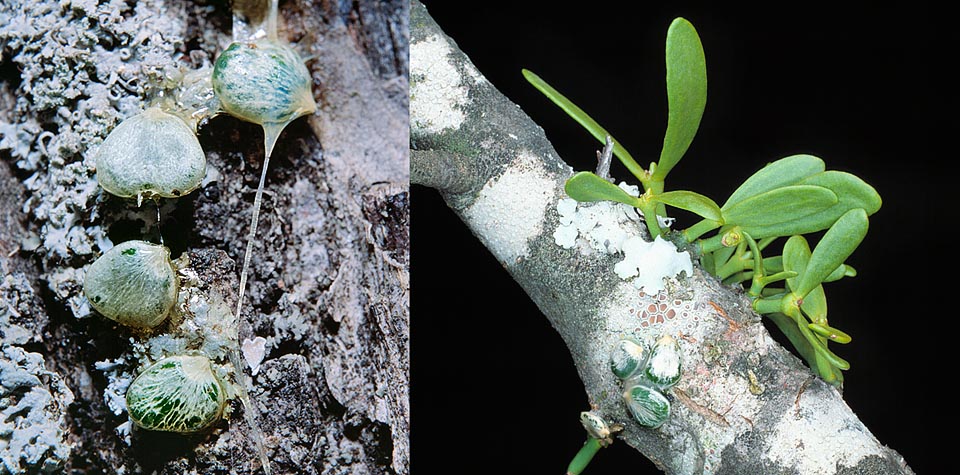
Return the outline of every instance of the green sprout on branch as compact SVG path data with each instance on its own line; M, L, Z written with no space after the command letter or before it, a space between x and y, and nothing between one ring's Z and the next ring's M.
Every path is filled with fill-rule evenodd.
M698 253L702 267L727 284L743 284L755 310L775 322L815 373L829 383L840 386L849 363L829 350L828 343L849 344L851 336L829 325L823 283L857 275L855 270L844 262L863 240L868 228L868 216L879 210L882 200L874 188L850 173L827 170L822 159L809 155L795 155L776 160L753 174L731 194L722 206L706 196L687 190L666 191L665 179L685 154L699 127L706 103L706 66L702 43L692 23L677 17L668 28L666 43L666 80L669 116L659 160L644 169L612 135L572 102L531 71L522 71L527 80L602 143L606 144L604 155L614 155L639 181L645 191L634 198L612 182L603 158L597 172L579 171L565 183L565 193L578 202L614 201L639 208L652 238L662 234L690 244ZM680 232L661 227L659 217L665 219L667 206L685 210L703 218ZM763 254L779 238L786 238L781 255ZM804 236L824 231L812 251Z

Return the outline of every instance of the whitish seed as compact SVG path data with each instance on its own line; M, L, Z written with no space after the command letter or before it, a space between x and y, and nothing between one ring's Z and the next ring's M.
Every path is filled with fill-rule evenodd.
M89 267L84 278L84 292L94 309L109 319L128 326L144 329L152 328L162 322L170 313L177 299L179 283L176 271L170 259L169 248L147 242L134 240L121 243L108 250Z
M131 420L140 427L148 430L187 433L197 432L207 427L219 418L226 401L224 389L212 369L210 362L206 357L197 355L167 357L161 360L151 366L137 377L128 388L126 396L128 410Z
M611 354L610 363L611 369L616 376L621 379L627 379L638 372L642 368L646 361L647 354L642 345L630 339L622 339L617 344Z
M680 350L677 340L667 335L665 335L656 342L651 352L650 358L644 371L643 376L661 390L670 388L678 382L681 376L682 370Z
M581 422L584 428L590 436L596 439L605 439L611 436L612 432L610 427L602 417L590 411L585 411L580 414Z
M139 204L145 198L171 198L185 195L198 188L205 174L206 167L205 156L193 129L180 118L154 106L139 114L124 120L110 133L98 149L95 159L98 183L109 193L124 198L137 198Z

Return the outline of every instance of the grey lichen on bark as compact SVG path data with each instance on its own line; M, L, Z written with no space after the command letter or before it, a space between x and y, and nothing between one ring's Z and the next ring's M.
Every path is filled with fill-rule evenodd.
M281 136L268 171L267 195L260 225L241 337L265 336L265 358L250 387L275 473L408 473L408 293L407 23L409 6L404 2L358 2L339 4L294 1L281 6L280 32L307 61L320 111L295 122ZM16 310L0 319L5 354L20 355L13 347L28 349L25 370L50 373L47 384L30 386L55 396L44 421L54 432L38 441L51 445L45 467L68 473L261 473L236 401L233 414L206 433L191 437L136 432L129 438L121 430L128 416L115 412L123 381L137 367L129 346L139 337L93 313L81 292L84 268L111 245L132 238L152 238L157 211L150 202L140 208L102 192L94 178L92 155L115 124L141 110L157 88L175 78L181 69L208 66L231 39L232 17L226 2L80 1L3 2L0 11L0 194L8 204L0 214L0 261L6 278L0 308ZM242 255L250 208L263 156L261 132L254 126L223 115L203 124L198 135L207 155L208 173L200 189L187 197L161 202L163 237L175 255L187 254L205 285L230 300L236 291L236 262ZM31 473L25 462L9 471Z
M533 300L568 347L590 402L608 422L626 426L619 436L669 474L763 474L913 473L900 455L877 440L848 407L837 389L814 377L801 362L772 339L742 292L721 284L694 264L692 272L666 277L663 290L642 291L613 270L623 256L604 241L592 242L591 226L629 226L618 231L649 240L639 221L623 221L620 208L601 205L576 205L567 200L562 186L574 171L561 160L541 130L524 112L495 89L417 1L411 11L411 176L413 183L433 187ZM685 370L679 384L667 392L673 408L670 418L659 429L646 429L633 421L622 402L622 383L609 371L609 352L622 337L654 338L668 333L680 341ZM594 215L594 220L569 239L559 233L568 223L570 205ZM653 267L640 272L658 272Z

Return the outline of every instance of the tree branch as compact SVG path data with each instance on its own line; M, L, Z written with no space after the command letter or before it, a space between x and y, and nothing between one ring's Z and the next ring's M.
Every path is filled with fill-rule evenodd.
M596 413L608 421L626 426L620 437L670 474L719 473L733 474L778 473L830 474L841 473L912 473L901 456L878 441L845 404L839 391L815 378L801 362L771 339L745 297L694 267L692 274L668 278L662 291L643 292L613 271L622 256L586 226L579 229L572 244L564 245L560 232L565 224L563 183L572 173L534 122L500 93L477 70L417 1L411 10L411 176L445 177L469 171L470 176L456 176L457 186L446 186L450 179L423 178L418 182L439 188L448 204L529 295L566 343ZM685 370L679 384L667 394L673 405L671 417L658 430L645 429L633 421L623 404L621 382L609 371L609 352L624 335L654 338L665 333L679 338ZM605 224L637 237L645 234L638 222L626 227L614 208L579 206L602 215Z

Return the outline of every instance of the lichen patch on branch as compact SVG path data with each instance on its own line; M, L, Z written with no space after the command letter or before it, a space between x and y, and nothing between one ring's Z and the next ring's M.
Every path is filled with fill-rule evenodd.
M692 261L688 252L677 252L676 246L658 236L654 241L648 241L641 225L642 217L636 209L629 205L605 201L593 203L578 203L568 197L557 202L556 208L559 218L559 225L553 233L555 243L566 249L577 248L581 254L588 255L594 251L606 254L621 254L624 259L614 266L613 270L620 278L631 282L635 288L654 295L664 289L663 278L679 276L683 271L688 276L692 275ZM639 196L639 188L622 182L618 186L632 196Z
M643 235L639 223L642 219L634 207L613 202L579 203L569 197L558 201L556 208L559 215L559 225L553 234L556 244L566 249L572 249L580 242L579 253L588 254L594 250L599 252L612 254L622 251L622 244L630 237ZM633 196L637 196L639 192L637 187L621 182L620 187ZM583 241L578 241L578 236Z
M410 112L412 133L438 133L448 129L458 129L466 119L465 108L470 102L463 76L452 60L450 45L438 35L432 35L423 40L410 44ZM471 76L474 82L481 76L477 73Z
M530 152L522 152L519 156L509 165L499 177L493 179L482 188L474 203L464 211L465 218L476 235L480 236L488 248L503 264L513 264L519 259L529 255L528 242L541 234L548 206L555 201L555 182L543 167L541 160Z
M874 456L882 458L886 457L870 432L847 408L834 388L827 388L823 390L834 392L833 397L821 398L810 397L801 399L799 415L796 411L787 411L775 427L766 457L787 467L795 467L802 473L833 473L842 467L854 467L867 457ZM835 447L844 447L844 450L836 450Z

